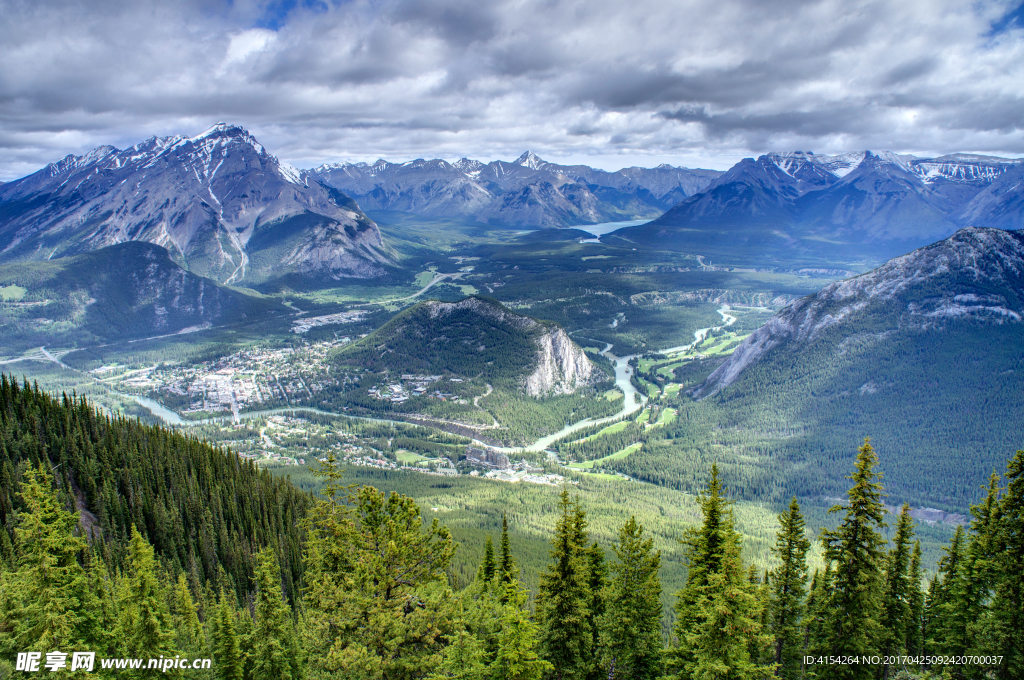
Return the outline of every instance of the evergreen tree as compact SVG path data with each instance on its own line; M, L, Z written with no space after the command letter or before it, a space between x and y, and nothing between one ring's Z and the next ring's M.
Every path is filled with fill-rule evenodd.
M318 503L306 524L309 534L306 546L306 591L303 635L307 657L306 676L312 679L340 677L352 678L379 677L395 680L418 678L433 671L441 662L445 636L456 634L458 600L452 596L445 575L456 548L447 529L435 520L424 529L419 508L411 498L395 493L389 495L364 485L345 497L338 495L342 488L332 477L324 500Z
M489 584L494 580L496 565L492 540L489 534L486 540L484 557L478 571L477 578L487 584Z
M999 508L1000 517L998 537L998 580L992 605L993 619L992 633L996 648L1003 657L995 675L1001 680L1018 679L1024 677L1024 451L1018 450L1014 458L1010 461L1006 475L1007 487Z
M239 640L236 632L235 615L232 607L222 591L220 603L216 610L216 625L213 632L214 655L218 680L243 680L245 662L239 646Z
M10 657L21 651L32 650L45 652L66 648L96 638L98 633L90 627L80 611L88 592L88 580L77 557L86 549L86 542L75 534L79 516L64 509L52 487L53 479L42 463L36 468L27 468L19 494L26 510L21 514L15 529L18 570L6 576L8 596L1 601L0 650Z
M882 487L875 469L879 459L867 439L859 449L846 506L834 506L829 512L846 512L836 530L822 532L826 558L834 563L835 567L828 606L828 623L824 628L826 646L832 656L857 656L877 654L881 631L879 623L885 558L884 543L880 530L885 526ZM871 677L875 673L868 664L836 665L831 671L836 680L856 680Z
M912 624L911 595L912 584L910 580L910 544L913 537L913 522L908 504L904 504L900 513L892 547L889 552L886 567L885 584L880 621L883 633L882 642L882 656L901 655L907 648L908 631ZM883 680L888 680L890 665L884 664L882 672Z
M804 646L807 655L815 657L828 654L829 635L825 628L829 625L828 619L833 580L833 567L831 562L827 562L824 569L815 571L810 585L805 616L805 637ZM804 666L805 677L815 678L828 670L817 667L810 667Z
M502 523L502 531L500 547L500 557L498 565L498 571L502 584L506 584L518 578L517 568L511 552L510 542L509 538L507 517L503 512Z
M537 652L539 626L531 620L524 609L527 598L527 591L516 580L505 584L504 603L497 652L492 669L492 680L541 680L546 672L557 671L551 663L541 658Z
M559 503L561 514L557 522L547 571L541 576L537 606L537 613L541 626L541 644L544 658L554 666L554 677L560 680L582 680L586 678L592 664L592 631L590 627L590 567L586 546L586 519L578 498L570 499L568 488L563 488Z
M805 534L805 522L800 512L798 501L794 495L787 510L779 515L780 528L772 551L780 565L772 571L770 581L771 598L769 624L774 640L774 662L779 667L775 675L789 680L801 674L806 587L808 578L806 556L811 544Z
M925 593L922 589L922 564L921 545L919 540L914 543L911 559L909 574L909 603L910 617L907 632L907 653L911 656L918 656L923 654Z
M444 650L441 662L437 669L427 680L487 680L492 676L486 662L487 655L481 642L467 631L462 630L445 637L448 643Z
M206 644L202 626L199 620L196 607L189 588L184 572L179 574L172 596L171 611L174 629L176 634L175 647L182 655L194 658L204 656L206 651Z
M293 680L292 672L294 663L290 641L295 637L291 622L289 607L283 600L278 563L273 550L269 547L261 551L258 557L256 578L257 586L257 597L254 620L255 632L255 645L253 651L254 676L262 680Z
M601 665L606 677L612 680L654 680L661 675L662 642L661 637L661 587L659 575L661 560L660 552L653 549L653 539L643 537L643 529L632 516L619 531L619 542L613 547L617 560L610 568L612 576L605 604L606 609L601 622Z
M958 525L948 547L942 548L945 554L939 560L937 574L933 581L934 589L931 595L928 649L940 654L950 655L963 654L968 641L969 615L964 606L965 600L964 595L966 563L966 535L962 526Z
M600 641L600 621L606 609L605 600L605 591L608 585L608 570L605 560L603 551L595 541L587 551L587 558L589 570L589 580L588 587L590 598L588 606L589 612L588 624L592 634L591 649L594 656L598 653ZM592 662L590 676L597 680L600 676L600 665Z
M760 626L761 610L757 590L746 577L741 558L741 539L734 526L730 503L725 499L717 465L713 465L708 490L699 497L703 517L702 526L691 531L685 541L689 570L686 585L677 595L675 630L679 640L678 648L672 651L671 661L678 678L720 678L732 680L744 680L763 677L771 672L772 667L760 664L750 656L751 644L760 649L767 641Z
M692 653L693 660L682 677L698 680L758 680L768 677L774 670L774 664L762 664L750 655L750 647L763 648L768 642L768 636L762 634L760 622L761 611L756 586L750 582L743 570L738 532L733 531L725 534L721 567L718 571L708 574L708 584L702 588L696 605L702 614L697 627L684 633L685 641Z
M128 570L120 594L119 610L121 614L117 636L125 656L156 658L160 656L172 657L176 654L172 650L174 629L164 590L158 579L153 548L133 525L129 548ZM145 670L141 672L143 677L160 677L161 671Z

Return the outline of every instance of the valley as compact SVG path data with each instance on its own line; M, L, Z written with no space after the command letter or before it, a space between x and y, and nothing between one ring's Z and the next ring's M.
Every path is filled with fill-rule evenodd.
M238 259L196 267L182 242L148 245L147 236L40 261L11 248L0 270L0 357L5 370L49 389L85 395L107 410L166 424L225 447L282 474L299 474L316 460L335 455L352 475L383 475L396 489L419 488L416 476L464 480L469 485L567 482L603 495L617 488L654 489L692 499L716 462L732 497L745 508L779 509L795 493L812 513L822 513L843 490L855 442L871 435L882 453L893 507L907 501L930 517L962 517L984 477L1024 435L1011 420L1021 393L1016 345L1020 283L978 268L980 254L943 256L948 269L969 261L985 280L973 285L954 275L935 290L920 287L908 263L888 280L875 266L884 248L782 249L745 228L788 229L806 244L820 233L802 224L808 199L859 177L833 157L766 157L686 184L683 171L658 170L691 195L653 222L620 210L575 217L490 220L447 203L419 204L400 198L358 204L342 192L356 187L340 177L368 168L318 169L300 179L238 130L226 125L203 136L136 148L136 154L174 154L170 167L194 167L189 148L260 163L289 197L260 202L277 215L273 224L252 220L250 199L200 171L195 191L241 201L216 229L243 229ZM848 162L937 196L970 164L992 171L965 175L973 192L1016 171L1014 163L967 159L938 165L865 155ZM866 279L909 300L910 316L926 320L908 335L908 316L856 302L846 309L814 297ZM526 156L503 169L510 183L494 197L527 191L571 171ZM790 352L776 328L808 303L828 320L825 335ZM461 181L467 169L427 165L382 166L375 182ZM702 229L724 230L753 205L762 212L771 188L788 198L769 223L746 220L733 241L695 236ZM59 224L32 232L27 211L14 221L17 242L51 238ZM952 527L940 521L925 532L930 560ZM55 174L112 162L120 151L52 168ZM992 406L960 417L955 404L969 392ZM760 182L754 204L726 201L730 194ZM682 228L684 211L704 211L703 226ZM958 352L969 352L975 368L959 372ZM49 179L3 188L12 196ZM899 362L908 353L929 358L925 365ZM257 186L244 172L230 186ZM622 191L640 186L604 175ZM936 388L949 375L957 376L949 389Z

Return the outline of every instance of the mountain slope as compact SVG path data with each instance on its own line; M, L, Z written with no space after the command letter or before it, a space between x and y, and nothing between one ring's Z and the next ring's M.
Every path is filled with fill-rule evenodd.
M1017 160L958 154L931 159L868 152L819 157L809 152L775 153L741 161L698 194L688 198L653 222L620 230L607 237L682 249L705 255L772 262L819 257L833 261L882 260L952 234L960 226L1019 227L1024 216L1020 176L1024 165Z
M605 378L560 327L514 313L494 301L476 297L470 297L455 303L432 301L420 303L400 314L382 327L337 355L337 362L355 363L376 372L441 374L465 378L479 377L487 382L521 390L534 397L571 393Z
M941 505L963 507L988 472L1024 441L1024 423L1018 418L1024 405L1024 370L1020 350L1024 343L1024 231L966 228L943 241L891 260L872 272L827 286L820 292L790 304L749 337L692 394L738 429L771 430L770 420L791 434L770 445L808 474L832 475L828 464L863 436L872 436L882 454L900 461L886 485L897 497Z
M251 297L184 270L172 261L166 248L148 243L128 242L90 252L44 262L0 264L0 286L15 285L27 291L18 302L0 302L0 343L7 350L43 344L80 347L106 341L176 333L185 330L252 320L287 311L278 302Z
M627 168L613 173L582 166L563 166L547 162L529 151L513 162L497 161L486 164L464 158L454 164L441 160L417 160L399 164L379 160L373 164L357 163L327 164L309 171L309 175L354 197L366 210L396 210L437 217L468 217L483 222L520 226L555 227L610 221L656 217L680 200L698 191L720 173L709 170L694 170L663 165L653 168Z
M257 282L297 271L307 275L368 277L379 275L388 262L378 228L351 199L334 189L306 180L298 171L278 161L244 129L220 123L196 137L153 138L123 151L107 146L80 157L69 156L29 176L0 187L0 261L44 260L80 253L127 241L145 241L166 247L174 259L194 273L225 283Z

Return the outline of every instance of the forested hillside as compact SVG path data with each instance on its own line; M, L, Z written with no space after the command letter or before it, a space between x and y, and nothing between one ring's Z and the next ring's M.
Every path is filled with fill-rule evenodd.
M771 567L763 572L745 562L733 506L716 465L700 497L698 524L678 527L689 568L684 585L673 594L675 621L668 636L662 633L662 555L635 516L624 521L610 546L592 540L587 509L566 485L555 506L549 555L532 603L513 540L505 527L496 541L489 536L473 581L454 587L449 571L459 547L438 518L427 524L413 498L367 486L347 487L332 457L318 469L326 484L321 500L308 502L285 481L272 479L224 452L158 428L101 416L84 401L59 400L1 378L3 530L0 536L0 672L6 677L18 652L93 649L101 661L110 657L212 659L212 667L190 672L187 677L291 680L338 677L371 680L519 680L836 678L1020 678L1024 667L1024 462L1024 450L1011 460L1005 477L993 474L985 498L973 507L970 525L957 530L935 576L926 582L913 521L904 505L889 542L882 537L888 525L876 453L867 441L860 447L845 502L832 508L839 522L819 535L826 566L811 573L807 563L813 540L796 497L780 515ZM191 536L209 536L190 507L219 522L214 559L207 575ZM98 677L114 677L114 671L98 663ZM141 670L133 677L157 677L161 671Z
M30 470L40 470L55 478L54 487L59 505L81 513L81 534L90 540L91 552L109 570L124 569L133 527L151 544L162 568L174 575L184 574L194 588L231 583L240 597L249 592L255 568L254 553L270 544L281 559L285 588L291 597L301 576L300 533L296 525L310 503L306 494L226 450L216 449L200 441L131 419L103 415L84 399L66 395L59 400L4 375L0 377L0 526L0 552L4 561L13 565L12 545L19 544L15 530L28 502L18 492Z

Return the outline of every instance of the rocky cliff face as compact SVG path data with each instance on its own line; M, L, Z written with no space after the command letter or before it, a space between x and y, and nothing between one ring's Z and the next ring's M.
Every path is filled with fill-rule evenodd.
M174 259L191 271L224 283L240 283L292 272L366 277L381 274L388 261L379 230L345 194L310 180L269 153L245 129L220 123L198 136L153 138L125 150L104 146L82 157L69 156L25 178L0 186L0 261L50 260L128 241L144 241L166 247ZM253 267L253 259L262 260L262 266Z
M742 372L774 350L793 351L818 340L829 330L840 329L845 342L884 340L887 334L912 330L926 331L939 330L950 322L967 320L988 324L1020 323L1024 317L1024 232L974 227L962 229L945 240L893 259L869 273L831 284L818 293L792 302L740 344L727 361L710 375L707 381L692 392L698 399L714 393L736 381Z
M537 367L526 380L525 385L526 392L531 396L538 397L573 393L583 387L596 383L596 368L582 349L575 345L562 328L555 328L539 337L536 342L539 347Z

